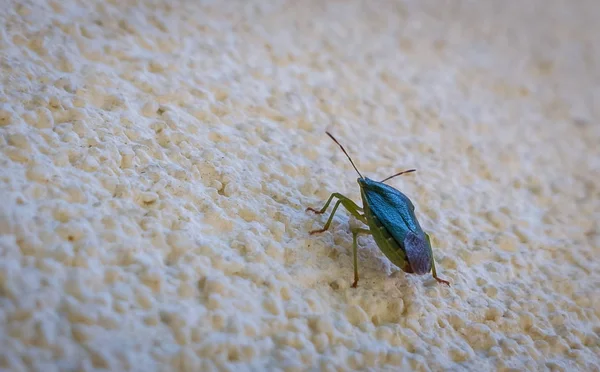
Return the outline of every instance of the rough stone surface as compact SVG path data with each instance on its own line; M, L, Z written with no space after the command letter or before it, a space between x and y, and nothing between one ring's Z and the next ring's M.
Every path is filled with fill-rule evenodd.
M600 371L600 186L600 43L598 1L469 2L185 1L4 0L0 22L0 368L13 371L112 370L116 371L373 370L505 370ZM331 192L340 192L359 202L356 175L345 157L323 132L329 128L348 150L362 173L379 180L401 169L418 168L416 173L389 181L412 198L423 228L431 234L439 275L453 283L450 288L439 285L430 277L405 274L386 260L369 236L360 238L360 287L352 290L352 261L348 214L341 207L328 232L311 236L307 232L321 227L327 218L304 212L307 206L321 207Z

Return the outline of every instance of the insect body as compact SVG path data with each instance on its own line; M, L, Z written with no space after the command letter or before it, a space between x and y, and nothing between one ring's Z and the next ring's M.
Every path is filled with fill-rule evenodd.
M414 213L414 206L407 196L384 182L394 177L416 171L412 169L398 173L378 182L362 176L343 147L330 133L326 132L331 139L338 144L351 163L359 176L358 181L360 188L363 207L362 208L345 196L338 193L332 193L322 210L306 209L319 214L325 213L334 197L338 199L323 229L311 231L310 235L326 231L329 227L340 203L355 217L370 228L352 228L353 240L353 253L354 281L351 287L356 288L358 283L357 238L358 234L371 234L379 248L390 261L407 273L413 273L422 275L431 271L434 278L439 282L449 285L448 281L441 279L437 275L429 237L422 229Z

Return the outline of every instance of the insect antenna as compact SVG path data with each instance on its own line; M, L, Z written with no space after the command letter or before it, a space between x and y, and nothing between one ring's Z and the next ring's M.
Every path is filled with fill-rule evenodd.
M409 170L403 171L386 178L384 180L380 181L382 183L395 177L398 176L409 173L414 172L417 170L415 169L411 169Z
M360 173L350 157L344 148L330 133L326 131L326 134L340 147L351 163L356 172L359 174L360 178L364 178L361 173Z

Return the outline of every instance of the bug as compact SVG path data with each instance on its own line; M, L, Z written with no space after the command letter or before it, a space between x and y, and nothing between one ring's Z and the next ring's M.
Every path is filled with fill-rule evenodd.
M311 211L317 214L323 214L327 209L334 198L338 199L334 206L331 214L322 229L310 231L311 235L327 231L340 204L344 206L349 213L368 226L370 229L360 228L352 228L353 242L353 253L354 281L351 287L356 288L359 281L357 255L357 237L361 234L372 235L378 247L391 262L407 273L422 275L432 272L432 276L439 282L450 286L449 282L437 276L429 235L421 227L414 212L414 206L408 197L396 189L384 183L394 177L417 171L412 169L397 173L378 182L362 176L343 146L329 132L325 132L342 150L359 176L357 180L360 189L363 206L362 208L349 198L339 193L332 193L322 209L318 210L308 207L306 211Z

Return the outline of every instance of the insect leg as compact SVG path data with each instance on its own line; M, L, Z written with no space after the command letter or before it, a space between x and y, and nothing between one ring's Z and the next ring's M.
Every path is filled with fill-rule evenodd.
M432 274L435 279L440 283L446 284L446 285L450 286L450 283L447 281L438 277L436 271L435 267L435 263L433 259L432 260Z
M446 285L450 286L450 283L447 281L438 277L436 271L435 265L435 261L433 257L433 253L431 253L432 267L432 275L434 279L440 283L446 284ZM427 240L428 240L430 249L431 251L431 245L429 236L426 232L425 234Z
M371 231L368 229L360 228L356 228L351 230L351 231L353 235L353 257L354 277L354 281L352 285L352 288L356 288L359 279L358 270L358 265L357 252L358 248L357 241L357 236L360 234L371 234Z
M334 193L330 198L325 206L320 213L323 213L326 208L331 201L334 196L338 198L338 200L335 205L325 225L322 229L311 231L310 235L326 231L328 229L339 206L341 204L355 217L362 222L366 224L367 222L366 217L359 212L363 209L359 207L352 200L338 193Z
M317 214L321 214L325 212L327 209L333 198L335 197L339 199L346 199L351 201L350 199L339 193L332 193L326 203L321 210L317 210L313 208L309 207L305 210L307 211L311 211ZM362 208L358 207L358 205L354 204L356 210L362 211Z

